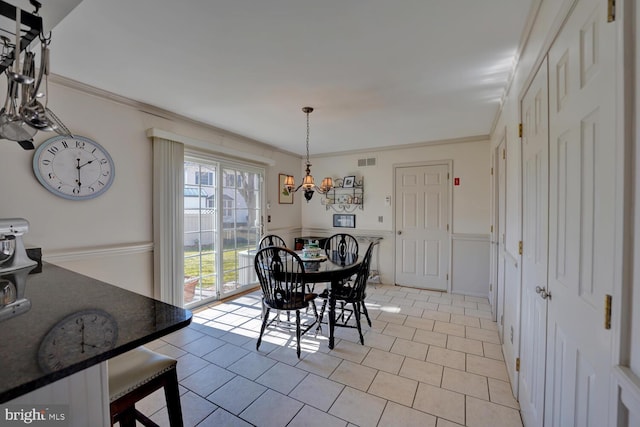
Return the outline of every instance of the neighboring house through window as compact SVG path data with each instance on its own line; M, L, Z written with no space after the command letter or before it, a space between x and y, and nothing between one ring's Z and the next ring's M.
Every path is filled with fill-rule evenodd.
M202 153L193 154L185 153L184 168L184 272L185 280L184 301L186 306L198 305L206 301L220 299L255 285L256 279L253 264L254 251L260 236L260 226L262 195L263 170L258 167L230 162L220 158L208 157Z

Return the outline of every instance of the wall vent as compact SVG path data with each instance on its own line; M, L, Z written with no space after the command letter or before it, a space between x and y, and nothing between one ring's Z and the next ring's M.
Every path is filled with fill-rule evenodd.
M370 158L366 158L358 159L358 167L375 166L376 164L376 158L374 157Z

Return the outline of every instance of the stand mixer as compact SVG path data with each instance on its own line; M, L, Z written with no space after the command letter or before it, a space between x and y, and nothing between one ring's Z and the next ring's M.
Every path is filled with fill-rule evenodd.
M28 257L22 237L29 230L29 224L27 220L20 218L0 219L0 321L2 321L29 311L31 304L30 300L25 297L25 292L27 277L30 271L36 267L37 262Z
M0 274L36 265L37 262L29 258L26 251L22 237L29 229L29 224L26 219L18 218L9 218L5 219L0 219Z

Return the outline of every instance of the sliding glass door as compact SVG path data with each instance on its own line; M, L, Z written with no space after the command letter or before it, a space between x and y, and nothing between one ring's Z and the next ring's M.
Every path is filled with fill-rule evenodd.
M257 281L253 265L253 259L260 234L263 173L261 169L196 155L186 154L184 165L185 181L184 196L184 304L188 307L223 298L256 285Z

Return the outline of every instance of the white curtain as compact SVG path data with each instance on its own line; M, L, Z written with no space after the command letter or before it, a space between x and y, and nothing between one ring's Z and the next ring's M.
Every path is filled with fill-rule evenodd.
M153 136L153 217L154 239L154 297L164 302L179 306L183 305L184 268L183 261L183 235L184 231L183 220L184 154L184 144Z

